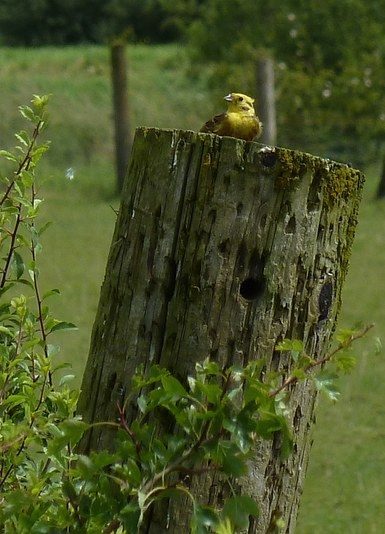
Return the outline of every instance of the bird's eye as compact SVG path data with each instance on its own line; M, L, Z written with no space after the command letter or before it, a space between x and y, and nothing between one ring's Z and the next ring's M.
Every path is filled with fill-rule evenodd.
M242 102L243 101L243 97L239 97L239 101Z

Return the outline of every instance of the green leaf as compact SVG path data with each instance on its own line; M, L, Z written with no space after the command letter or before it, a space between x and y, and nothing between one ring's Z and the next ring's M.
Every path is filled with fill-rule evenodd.
M74 445L78 442L84 433L89 427L89 425L81 420L76 418L69 418L65 420L60 424L60 429L67 441Z
M49 99L51 95L50 94L46 95L40 95L34 94L32 99L31 102L34 107L38 110L42 110L43 109L47 106Z
M280 342L275 346L275 350L280 351L293 351L300 352L304 350L303 342L299 340L296 339L292 340L288 339L284 339L284 340Z
M215 449L211 451L212 457L215 462L221 466L224 473L237 477L244 475L247 471L246 456L241 453L234 442L223 440L219 440L215 445Z
M348 373L353 370L356 364L357 359L355 355L350 353L344 352L340 352L335 355L335 356L334 360L337 368L337 370L341 371L345 373Z
M60 350L60 346L51 344L47 344L47 352L49 357L51 357L58 353Z
M45 293L44 294L42 297L42 301L43 301L53 295L60 294L60 290L55 288L55 289L50 290Z
M96 452L91 452L91 456L93 464L94 469L101 469L105 468L105 467L113 464L117 461L117 457L116 454L112 454L107 451L102 450L104 451Z
M143 414L146 413L147 406L148 404L147 399L144 395L140 395L137 399L137 404L139 408L139 409Z
M2 406L9 406L13 408L26 402L27 398L25 394L13 394L15 395L10 395L5 399L2 402Z
M259 509L256 502L250 497L246 495L241 496L229 497L225 502L223 509L223 515L229 518L234 528L238 530L246 530L249 526L249 516L259 517Z
M381 338L377 336L374 339L374 355L376 356L380 354L381 354L382 350L383 350Z
M251 383L247 382L244 393L244 403L247 404L253 402L259 405L264 405L265 403L270 401L269 390L268 384L264 384L258 380L255 380Z
M280 351L289 351L290 355L294 362L297 362L299 357L304 350L304 346L302 341L296 339L292 340L288 339L285 339L276 345L275 350Z
M189 387L192 393L196 392L195 391L197 381L194 377L190 376L189 375L187 379Z
M206 534L210 531L209 529L216 526L218 524L219 520L217 513L210 507L195 504L192 518L191 520L192 534Z
M291 373L291 375L299 380L304 380L308 378L308 373L302 368L295 368Z
M228 454L224 456L222 462L222 466L224 473L233 476L237 478L242 476L246 474L247 470L246 459L242 457L232 454Z
M10 152L5 150L0 150L0 157L2 157L10 161L17 162L18 160L18 158Z
M25 267L23 259L17 251L13 251L12 262L12 266L15 272L16 279L20 279L24 272Z
M35 274L37 274L37 271L34 269L28 269L28 273L33 283L35 280Z
M14 337L15 333L13 332L8 328L2 325L0 325L0 333L2 333L11 337Z
M215 528L214 532L216 533L214 534L234 534L234 530L230 520L229 518L226 518L218 524Z
M74 381L72 380L76 377L74 376L76 375L70 374L62 376L59 382L59 387L60 387L69 382Z
M133 459L129 459L126 463L125 468L127 477L127 481L132 485L138 487L139 487L142 481L143 477L143 476L137 464Z
M128 504L121 509L119 513L119 517L120 517L124 528L124 532L128 534L137 534L138 530L138 525L140 517L140 509L139 504L135 501L131 500ZM117 534L121 534L122 531L117 530Z
M45 144L38 147L33 151L32 156L32 160L35 165L36 165L44 154L49 149L49 145Z
M24 106L19 106L19 111L22 116L26 119L31 122L37 122L37 121L39 118L29 106L23 105Z
M38 229L38 235L40 236L53 224L51 223L53 222L49 221L44 224Z
M20 278L19 280L18 278L18 283L21 284L25 285L33 289L34 289L34 287L33 283L29 280Z
M212 375L216 376L222 374L222 370L217 362L211 361L209 359L205 359L203 363L202 368L203 372L207 375Z
M286 460L293 452L293 445L294 447L293 439L291 435L290 431L287 425L286 426L286 427L281 430L281 436L280 434L281 440L280 457L282 460Z
M260 418L256 423L256 432L264 439L269 439L273 438L274 434L279 431L280 432L281 446L281 456L284 460L291 453L293 445L292 438L288 426L287 421L284 416L272 412L261 410L260 413Z
M250 448L252 441L251 435L255 428L255 422L253 419L254 410L250 410L249 405L242 410L235 416L225 417L223 421L223 427L231 433L231 440L235 443L242 453L246 453Z
M21 143L25 146L29 146L29 145L31 141L29 134L25 131L24 130L15 134L15 136L19 141Z
M92 479L97 469L93 461L89 456L85 455L79 454L77 459L77 463L76 465L78 470L80 471L81 475L85 480Z
M70 480L67 479L62 482L62 487L65 498L66 496L70 502L73 503L77 501L77 494L76 490L74 486Z
M50 331L52 332L62 330L76 330L79 328L74 324L69 322L61 321L60 321L53 326Z
M356 330L352 329L344 328L346 329L340 329L335 336L337 341L341 344L339 345L345 346L349 345L353 336L357 333Z
M337 375L328 373L323 371L313 377L314 382L318 391L322 391L329 399L335 402L339 399L340 393L336 385L336 381Z
M218 384L212 384L197 382L196 384L196 388L200 390L206 397L208 402L213 404L217 404L218 403L220 399L222 394L222 390L219 386Z
M170 453L174 454L178 452L183 450L186 447L187 443L185 438L180 435L176 434L170 436L167 440L167 448Z
M175 397L188 397L188 393L179 381L174 377L170 375L162 376L161 381L165 392Z

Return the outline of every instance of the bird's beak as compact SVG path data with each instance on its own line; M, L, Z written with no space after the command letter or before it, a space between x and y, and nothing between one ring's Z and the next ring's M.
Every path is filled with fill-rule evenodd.
M225 100L231 102L233 99L232 94L228 94L228 95L224 97Z

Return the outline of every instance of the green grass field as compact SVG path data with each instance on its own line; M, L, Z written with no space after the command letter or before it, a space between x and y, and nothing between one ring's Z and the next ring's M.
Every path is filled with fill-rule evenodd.
M12 143L12 134L21 124L17 114L17 106L27 102L33 93L52 93L51 112L52 118L48 136L54 143L42 169L45 179L41 194L46 200L43 217L55 223L45 235L41 265L42 277L46 289L58 287L63 294L51 303L60 318L77 323L79 330L56 336L62 348L60 359L72 362L79 384L87 353L89 339L115 219L114 177L108 56L107 49L96 47L28 49L0 49L1 80L2 88L0 134L2 148ZM335 406L322 399L318 411L318 423L314 433L314 443L297 532L301 534L378 533L384 531L385 513L383 509L385 449L384 403L383 380L385 365L383 355L373 357L369 340L362 343L363 356L353 374L342 381L342 399ZM205 71L193 78L187 76L187 63L183 49L173 46L138 46L129 48L132 126L142 125L196 129L214 110L209 95ZM373 200L378 170L370 169L349 274L345 287L343 311L340 318L340 326L350 326L358 321L376 322L375 336L385 337L385 276L385 203ZM66 179L66 170L73 168L74 180Z

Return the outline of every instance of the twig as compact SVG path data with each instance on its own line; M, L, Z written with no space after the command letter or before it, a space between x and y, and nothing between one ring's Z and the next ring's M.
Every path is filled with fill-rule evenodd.
M355 341L365 336L369 330L373 328L375 324L369 324L360 332L351 336L347 343L341 343L331 352L324 357L319 360L316 360L310 363L304 368L304 372L307 373L312 369L318 366L320 366L330 361L334 357L336 353L348 347ZM269 397L275 397L279 393L298 381L300 379L295 376L290 376L284 380L284 381L279 387L269 393Z
M115 519L109 523L104 529L102 532L102 534L110 534L114 532L119 528L121 524L119 520Z
M43 121L39 121L36 126L33 132L31 142L26 153L24 158L20 164L16 172L14 177L19 176L24 169L28 170L31 157L31 153L34 147L37 138L40 132L41 126L43 125ZM14 178L10 183L5 191L3 196L0 201L0 208L5 201L8 197L13 187L15 182L15 178Z
M34 288L38 310L38 316L43 345L44 354L47 360L49 357L48 351L47 336L45 329L43 316L42 309L42 302L36 273L34 270L33 280ZM31 239L31 252L33 263L33 265L36 265L36 254L33 239ZM32 194L31 199L32 206L34 206L36 194L34 184L32 184L31 189ZM48 371L48 382L49 386L52 386L52 375L51 371ZM33 220L31 222L31 229L35 229L35 226Z
M121 408L118 402L116 402L119 415L120 427L128 434L132 441L135 446L136 453L138 457L140 456L141 448L140 442L137 441L135 433L131 430L127 423L127 421L125 417L125 414L124 409Z
M21 210L22 206L20 202L17 207L17 214L15 224L11 236L11 240L9 250L5 262L5 264L0 282L0 288L4 287L7 277L9 267L14 251L16 247L15 245L18 229L21 222Z

